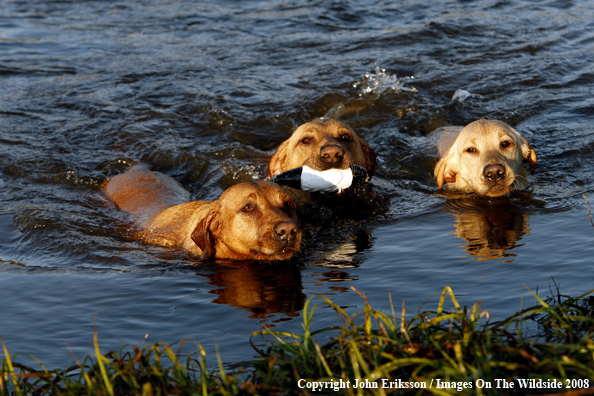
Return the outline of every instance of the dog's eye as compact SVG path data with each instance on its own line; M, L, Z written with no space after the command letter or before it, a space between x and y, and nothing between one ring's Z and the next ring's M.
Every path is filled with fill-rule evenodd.
M241 211L245 213L249 213L253 211L255 209L255 205L251 204L247 204L242 207Z
M501 147L504 148L510 147L512 143L509 141L504 141L501 143Z
M469 153L476 153L477 151L474 147L470 147L465 150L465 151Z
M284 203L284 207L287 209L295 209L296 207L295 203L291 199L287 199Z
M308 145L312 143L312 138L308 137L306 137L302 139L301 142L302 143L306 145Z
M353 140L352 136L350 134L346 133L345 133L340 136L340 138L344 141L349 141Z

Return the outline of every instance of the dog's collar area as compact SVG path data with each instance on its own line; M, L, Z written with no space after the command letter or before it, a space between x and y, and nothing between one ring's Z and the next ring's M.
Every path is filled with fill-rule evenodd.
M305 165L304 166L287 171L273 177L272 181L276 183L310 192L319 192L325 194L337 193L339 194L350 187L354 184L368 182L370 178L365 168L358 165L352 165L348 168L344 169L331 169L324 171L317 171Z

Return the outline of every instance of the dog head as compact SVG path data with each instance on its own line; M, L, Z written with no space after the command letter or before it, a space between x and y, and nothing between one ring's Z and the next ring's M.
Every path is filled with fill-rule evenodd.
M353 164L359 165L365 168L371 177L375 168L375 152L369 146L366 141L356 135L354 131L344 123L335 120L331 120L324 123L318 122L310 122L302 125L295 130L290 138L285 141L279 146L269 162L269 174L271 178L288 170L300 167L305 165L317 171L325 171L331 169L345 169Z
M301 232L299 228L295 205L292 199L276 184L268 182L239 183L229 188L215 201L211 202L207 215L200 219L190 237L202 251L200 259L208 259L219 257L236 260L256 260L267 261L284 260L293 256L299 249L301 241Z
M481 196L492 197L498 197L509 193L515 189L522 189L528 185L526 173L522 163L527 162L533 170L537 162L537 157L535 151L522 135L504 122L492 120L478 120L468 125L462 129L451 146L437 164L435 170L438 186L441 190L447 182L449 189L468 193L473 192Z

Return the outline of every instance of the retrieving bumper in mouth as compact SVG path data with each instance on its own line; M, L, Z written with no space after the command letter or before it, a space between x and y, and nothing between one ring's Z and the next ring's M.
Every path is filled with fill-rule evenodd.
M344 169L332 169L324 171L317 171L305 165L304 166L287 171L277 175L272 178L273 182L290 187L310 192L333 193L340 193L355 184L368 182L370 178L365 168L358 165L352 165L348 168Z

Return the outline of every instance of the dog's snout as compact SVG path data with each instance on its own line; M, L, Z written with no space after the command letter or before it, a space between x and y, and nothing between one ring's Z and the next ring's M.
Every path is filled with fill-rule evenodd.
M331 163L335 163L339 162L343 159L344 153L343 149L336 145L327 145L322 147L320 151L320 156L324 162Z
M495 163L497 164L491 164L486 166L483 170L483 174L485 178L492 182L495 182L500 180L504 178L506 171L505 172L505 167L501 164Z
M294 223L287 221L283 221L276 224L275 229L275 235L281 239L291 239L296 236L298 231L297 227Z

